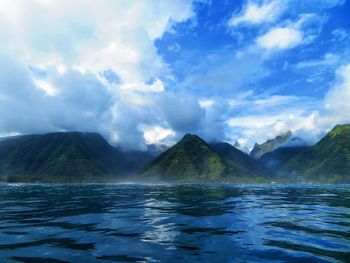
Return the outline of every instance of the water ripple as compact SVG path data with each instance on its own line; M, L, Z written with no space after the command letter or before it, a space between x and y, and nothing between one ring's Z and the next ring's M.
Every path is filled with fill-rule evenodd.
M0 254L1 262L213 262L350 262L350 186L346 185L333 186L327 185L320 186L276 185L125 185L102 184L74 185L55 184L51 185L21 184L0 184Z

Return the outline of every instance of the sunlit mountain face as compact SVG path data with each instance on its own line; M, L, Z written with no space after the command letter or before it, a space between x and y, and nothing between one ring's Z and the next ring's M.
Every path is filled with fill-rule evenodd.
M85 131L101 133L111 144L130 150L145 150L150 144L168 148L188 133L196 134L207 141L225 141L233 144L237 141L242 148L250 150L257 143L261 143L289 131L311 144L316 142L337 124L350 122L350 43L350 1L340 0L296 1L290 0L252 1L103 1L70 1L36 0L28 1L0 1L0 136L65 131Z

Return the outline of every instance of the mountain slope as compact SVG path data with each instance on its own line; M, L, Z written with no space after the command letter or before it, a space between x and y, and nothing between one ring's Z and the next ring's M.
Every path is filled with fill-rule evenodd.
M214 149L198 136L186 134L182 140L154 160L145 168L141 174L141 178L146 180L149 179L172 182L213 182L232 181L240 179L250 179L258 177L258 176L244 167L226 158L222 158Z
M284 147L278 148L270 152L268 152L262 155L258 160L258 162L262 164L266 167L270 169L277 170L292 158L301 153L305 151L310 148L307 146L292 146L290 147Z
M147 164L154 159L154 157L153 152L146 151L132 150L134 151L129 151L123 152L123 157L124 165L127 171L135 171L135 172L141 169Z
M113 147L100 135L96 133L63 132L40 135L28 135L7 139L0 142L0 175L5 176L8 178L20 177L24 180L25 177L37 177L42 179L49 178L61 178L63 181L78 180L78 178L99 177L109 175L121 174L127 172L123 159L123 154Z
M338 125L331 131L320 141L315 145L306 151L293 158L284 165L284 170L290 173L302 176L307 180L311 180L321 182L350 182L350 124L345 125Z
M257 161L241 151L237 149L233 146L227 143L211 143L210 145L215 151L215 152L219 154L225 165L229 166L232 165L238 165L261 177L268 177L272 176L271 172L262 165L259 163Z
M255 143L255 144L251 152L250 151L250 156L255 159L259 159L262 155L268 152L270 152L276 149L280 146L285 143L292 138L292 134L291 131L289 131L285 133L278 136L273 139L270 139L265 142L266 143L260 144Z

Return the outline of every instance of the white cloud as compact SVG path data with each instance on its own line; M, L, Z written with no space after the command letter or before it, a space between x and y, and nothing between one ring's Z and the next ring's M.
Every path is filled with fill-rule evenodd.
M215 102L214 100L210 99L203 99L199 101L199 105L203 108L209 108L213 106Z
M236 136L247 141L248 148L251 148L255 142L262 143L268 139L273 138L285 132L290 131L297 135L302 133L302 137L312 143L316 141L319 137L323 127L322 128L318 127L319 116L317 111L312 111L310 112L302 110L297 110L287 110L278 114L271 115L266 113L232 118L228 121L228 125L232 128L232 133Z
M318 113L314 109L318 109L322 102L308 97L287 96L275 95L270 96L252 95L242 100L239 105L235 104L231 105L232 110L230 111L237 114L231 114L226 122L230 129L228 132L233 140L240 139L246 141L246 147L251 148L255 142L261 143L282 133L290 130L297 134L303 134L302 137L313 143L318 138L322 129L317 126L318 119Z
M276 20L283 10L283 6L281 1L277 0L271 1L266 1L261 4L259 4L253 1L248 1L243 11L239 14L234 14L228 22L229 26L236 26L243 23L250 24L258 24L266 22L272 22Z
M161 92L165 90L165 88L162 81L158 79L157 79L150 84L147 84L143 82L131 83L126 84L121 86L121 89L138 91L143 92L152 92L156 93Z
M261 47L268 49L277 49L281 50L291 48L296 46L302 43L303 41L303 33L299 30L295 28L289 27L278 27L272 29L265 34L261 36L257 39L257 44Z
M112 70L126 83L133 82L148 81L168 74L168 67L157 53L154 41L162 37L165 32L171 28L173 24L187 20L193 16L191 1L182 0L178 1L153 1L149 0L139 1L104 1L102 5L98 0L85 1L81 0L71 1L67 0L53 1L31 1L13 0L8 2L0 1L0 32L2 36L2 40L8 48L35 66L48 65L56 66L60 65L68 68L77 67L97 74L106 70Z
M143 136L147 144L158 144L166 142L165 143L167 144L173 140L175 136L175 132L171 129L162 127L158 125L150 126L145 125L141 125L140 128L143 133Z
M292 96L271 96L267 98L249 97L237 104L229 105L235 109L240 108L244 108L243 114L239 114L227 120L227 124L231 129L229 137L243 139L248 141L248 147L252 147L254 142L263 143L267 138L272 138L284 132L290 130L298 136L300 136L311 143L315 143L328 131L336 125L350 122L350 64L346 64L336 70L338 78L337 83L329 90L324 99L315 100L315 99ZM309 62L313 65L305 64L304 67L313 66L314 62ZM332 56L325 56L325 58L329 57L332 62Z
M162 114L160 102L165 92L164 80L171 77L169 67L158 53L155 42L169 30L176 33L173 29L174 24L190 19L194 16L192 9L192 1L182 0L176 1L168 0L162 1L142 0L118 1L78 0L74 1L64 0L15 0L11 1L0 1L0 117L0 134L74 130L99 132L112 141L133 148L142 148L145 144L143 132L138 129L140 123L151 126L162 124L168 125L167 117L172 116L171 109L166 116ZM158 129L154 136L162 137L164 133ZM111 72L110 76L115 81L110 81L105 72ZM174 96L172 104L181 99ZM174 118L171 118L170 123L174 123Z
M49 83L45 81L41 80L34 80L34 82L35 86L44 91L46 94L50 96L54 96L58 94L59 92L59 90L55 87L53 86Z
M350 63L341 67L337 71L337 76L338 74L339 81L327 94L325 99L326 105L327 110L330 111L332 116L340 122L350 122Z

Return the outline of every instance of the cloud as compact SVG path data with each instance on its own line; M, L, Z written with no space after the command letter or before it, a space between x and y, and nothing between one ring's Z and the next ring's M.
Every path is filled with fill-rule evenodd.
M260 4L254 1L248 1L245 6L241 13L237 14L233 14L228 23L232 27L242 24L259 24L261 23L272 22L276 20L283 10L283 6L280 0L274 0L272 1L265 1Z
M9 3L0 4L0 14L7 14L0 17L1 27L1 34L5 37L7 44L11 49L27 59L32 64L44 67L48 65L64 65L70 67L76 66L82 69L96 73L111 69L125 82L131 82L146 81L157 78L161 74L167 75L167 66L157 52L154 42L176 23L185 21L193 16L191 2L183 0L177 1L163 1L159 2L149 1L105 1L102 5L98 0L93 0L88 2L80 0L72 2L67 0L55 1L28 1L14 0Z
M190 22L201 12L194 8L192 1L182 0L177 1L167 0L162 1L142 0L118 1L78 0L74 1L30 0L0 1L0 134L11 134L71 130L98 131L112 142L130 148L145 148L146 143L173 143L186 132L196 133L208 140L226 140L233 143L237 139L247 145L261 141L289 129L308 134L316 134L329 128L334 122L347 120L348 107L341 100L348 97L348 70L340 69L337 85L331 89L325 100L328 108L322 109L323 98L316 99L289 94L309 92L298 75L295 79L299 89L291 90L296 72L303 71L305 75L314 76L306 70L320 73L313 68L326 67L329 73L334 75L334 69L340 64L346 64L344 52L338 49L316 50L312 60L305 51L312 52L314 47L308 46L320 33L325 20L320 10L334 6L342 2L332 0L303 3L289 0L248 1L241 11L232 15L229 23L234 31L237 27L245 38L235 43L225 27L209 19L203 29L199 23L195 25ZM331 32L332 42L346 46L349 32L341 28ZM294 49L297 53L268 56L275 51L286 50L303 44L306 49ZM282 61L294 66L294 75L285 74L289 66L283 67ZM200 43L200 49L190 42L209 38L216 40ZM275 86L286 87L280 95L271 91ZM214 16L216 10L208 10L210 14ZM248 29L240 25L255 25ZM204 4L203 9L211 6Z
M155 42L163 37L166 32L170 31L175 34L174 25L190 19L194 16L192 2L185 0L174 1L168 0L157 2L149 0L139 1L101 1L35 0L30 1L15 0L8 2L0 2L0 83L0 134L43 132L71 130L98 131L113 142L133 148L142 148L145 144L144 132L138 129L139 125L159 125L163 123L167 126L167 116L171 123L175 122L170 113L165 116L159 114L159 99L165 91L165 81L172 78L169 66L158 52ZM175 96L171 103L182 105Z
M188 95L187 96L183 96L176 94L168 93L161 97L161 101L159 102L161 111L167 121L172 129L176 131L181 133L196 132L199 128L202 120L205 115L205 111L200 105L196 98Z
M350 123L350 106L348 102L350 101L350 64L346 64L336 69L337 78L337 82L326 94L324 98L317 99L313 98L292 96L283 96L279 95L269 96L265 98L254 95L245 98L238 103L229 101L227 102L233 109L229 112L235 112L234 116L227 119L227 125L231 128L227 133L233 138L245 140L248 147L252 147L254 142L263 143L267 138L272 138L282 133L290 130L296 135L304 139L310 143L315 143L328 131L338 124L346 123ZM235 109L241 109L236 112Z
M298 69L303 69L311 67L316 67L333 66L338 64L340 60L340 58L338 54L330 53L326 53L323 57L323 58L315 60L311 60L301 61L297 63L295 67Z
M350 122L350 68L350 64L341 66L337 71L338 83L326 94L325 101L327 110L331 112L334 117L338 121L343 123L346 122Z
M158 93L164 91L165 89L163 82L159 79L157 79L152 82L153 83L148 84L143 82L129 83L121 86L121 89L138 91L141 92L151 92Z
M272 29L265 34L261 36L257 39L257 44L261 47L265 48L266 49L275 49L279 50L288 49L296 46L302 43L303 39L303 35L302 32L297 29L289 27L278 27Z
M176 134L174 131L168 128L165 128L158 125L150 126L145 125L141 125L139 129L143 131L143 136L147 144L158 144L163 143L167 145L175 143L174 142L174 138Z
M239 104L228 101L231 108L230 112L235 113L227 119L227 124L230 128L228 132L231 138L246 141L245 145L249 148L253 146L255 142L262 143L268 138L272 138L282 133L290 130L297 134L305 133L307 136L302 135L309 141L313 142L320 137L320 131L317 126L318 112L315 111L322 102L309 97L303 97L275 95L272 96L266 95L265 96L252 94L241 100Z

